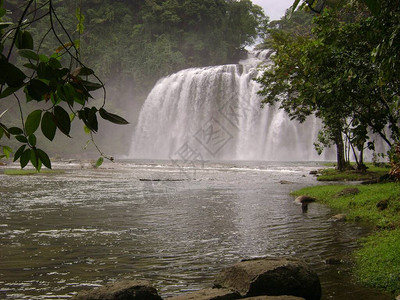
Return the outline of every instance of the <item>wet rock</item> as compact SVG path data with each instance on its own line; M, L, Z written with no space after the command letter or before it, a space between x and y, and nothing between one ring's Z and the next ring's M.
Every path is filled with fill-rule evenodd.
M288 181L284 180L282 180L281 179L280 184L294 184L295 182Z
M317 175L318 173L318 171L317 170L313 170L308 173L311 175Z
M237 291L244 297L263 296L273 296L288 295L302 297L307 300L319 300L321 297L321 287L319 279L316 273L309 268L305 263L299 260L290 258L256 258L258 259L244 260L231 267L226 268L217 275L215 282L215 286L221 288L225 288Z
M324 262L325 264L330 265L338 265L343 263L343 260L339 258L334 257L330 257L324 260Z
M211 289L206 289L174 297L170 298L167 298L167 300L226 300L237 299L241 298L240 294L231 290L225 289L209 288Z
M296 203L301 204L303 214L304 212L305 214L308 210L308 204L316 201L316 199L312 197L305 195L300 195L302 196L298 196L295 200Z
M342 213L343 214L338 214L333 216L328 220L332 221L339 222L341 221L342 222L346 221L347 215Z
M355 195L359 193L361 191L357 188L345 188L334 196L336 198L343 196L351 195Z
M307 204L310 203L317 201L316 200L315 198L305 195L300 195L302 196L298 196L295 200L295 202L300 204L307 203Z
M149 282L145 281L139 281L135 280L133 281L119 281L102 287L96 288L92 290L79 292L79 293L71 299L75 300L163 300L158 294L156 289L150 286Z
M243 298L243 299L248 300L304 300L304 298L297 297L293 296L289 296L285 295L283 296L259 296L247 298Z
M376 205L376 207L381 211L387 209L388 205L389 205L389 201L387 200L383 200L379 201Z

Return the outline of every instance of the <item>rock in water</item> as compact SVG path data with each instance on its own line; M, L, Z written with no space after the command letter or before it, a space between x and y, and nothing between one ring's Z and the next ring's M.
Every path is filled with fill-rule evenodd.
M240 293L242 297L249 297L266 295L270 296L289 295L301 297L307 300L319 300L321 297L321 287L319 279L316 273L309 268L305 263L299 260L290 258L256 258L258 259L245 260L231 267L226 268L218 274L215 283L216 287L231 289Z
M295 200L296 203L302 204L306 204L311 203L316 201L316 199L312 197L305 195L300 195L302 196L298 196Z
M118 281L118 282L91 290L87 291L83 291L77 294L72 300L163 300L158 294L156 289L150 286L149 282L145 281Z

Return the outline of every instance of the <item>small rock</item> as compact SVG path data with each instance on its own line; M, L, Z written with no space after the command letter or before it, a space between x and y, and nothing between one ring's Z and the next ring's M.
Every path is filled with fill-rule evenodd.
M347 215L342 213L343 214L338 214L331 217L329 220L338 222L339 221L346 221Z
M118 281L114 283L88 291L84 291L80 292L71 299L75 300L163 300L158 294L156 289L150 286L149 282L145 281L140 281L134 280L132 281Z
M389 205L389 201L387 200L383 200L379 201L376 205L376 206L380 211L384 211L383 210L387 209L388 205Z
M343 260L339 259L340 258L331 257L324 260L324 262L325 264L330 265L338 265L343 263Z
M357 188L346 188L341 191L341 192L338 193L333 197L337 198L343 196L351 195L355 195L359 193L361 191Z
M396 298L396 300L400 300L400 296L399 294Z
M308 173L311 175L317 175L318 173L318 171L317 170L313 170Z
M258 259L245 260L223 270L217 276L215 282L215 286L221 288L225 288L239 292L242 297L291 295L301 297L307 300L319 300L321 297L321 287L319 279L316 273L309 268L305 263L299 260L291 258L256 258Z

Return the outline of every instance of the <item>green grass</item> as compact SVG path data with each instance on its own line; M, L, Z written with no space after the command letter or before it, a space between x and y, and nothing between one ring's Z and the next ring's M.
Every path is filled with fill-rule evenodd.
M58 174L63 173L66 171L60 170L42 170L39 172L33 169L6 169L2 172L6 175L17 176L24 175L28 175L47 174Z
M380 183L382 184L362 185L336 185L316 186L302 189L291 193L294 195L307 195L316 198L318 202L323 203L329 206L337 212L346 213L349 221L365 222L375 227L375 233L362 241L362 247L355 252L355 258L356 266L354 271L360 281L366 285L377 288L381 288L393 293L400 293L400 183ZM338 196L337 194L347 187L357 188L361 191L355 195L350 195ZM388 206L384 209L380 208L377 204L384 202Z
M385 230L368 237L363 240L363 247L355 253L356 263L355 273L360 282L361 282L368 286L384 289L396 295L400 292L400 229L394 230Z
M377 179L382 176L388 174L389 169L384 167L376 167L371 164L367 164L368 169L363 172L355 170L349 170L341 172L333 168L329 168L322 170L321 175L316 179L319 181L361 181L372 180Z

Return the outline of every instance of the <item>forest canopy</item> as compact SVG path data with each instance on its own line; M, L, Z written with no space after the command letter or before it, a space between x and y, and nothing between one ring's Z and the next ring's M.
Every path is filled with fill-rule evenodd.
M359 168L364 168L363 155L365 148L374 149L376 136L383 140L391 150L392 165L398 164L399 158L396 154L396 145L400 140L399 120L400 86L399 77L400 13L398 2L373 0L358 1L336 0L324 1L304 1L299 11L288 11L288 15L279 22L271 22L265 46L271 47L277 52L273 59L274 66L266 69L258 81L262 86L260 93L264 98L264 104L278 104L293 118L301 122L311 115L315 115L321 119L324 126L320 133L319 140L316 146L318 150L330 145L335 145L337 152L337 165L340 170L344 170L349 160L345 145L355 158Z
M103 81L112 81L118 83L113 92L121 88L117 85L127 83L136 98L143 98L158 79L183 68L221 64L236 62L246 53L245 47L254 43L268 21L260 7L247 0L161 0L113 1L99 0L73 1L51 0L8 1L0 0L1 62L2 73L0 77L1 93L0 111L1 125L0 134L3 156L8 158L14 151L14 159L20 159L22 168L30 161L38 170L43 163L46 167L52 166L46 152L38 148L42 137L52 142L57 131L69 137L73 120L78 119L84 123L84 130L92 136L99 131L98 117L117 124L127 124L127 120L105 110L106 92ZM126 103L120 103L117 96L112 96L111 108L122 112ZM114 132L108 138L119 137ZM102 89L103 96L98 95Z

